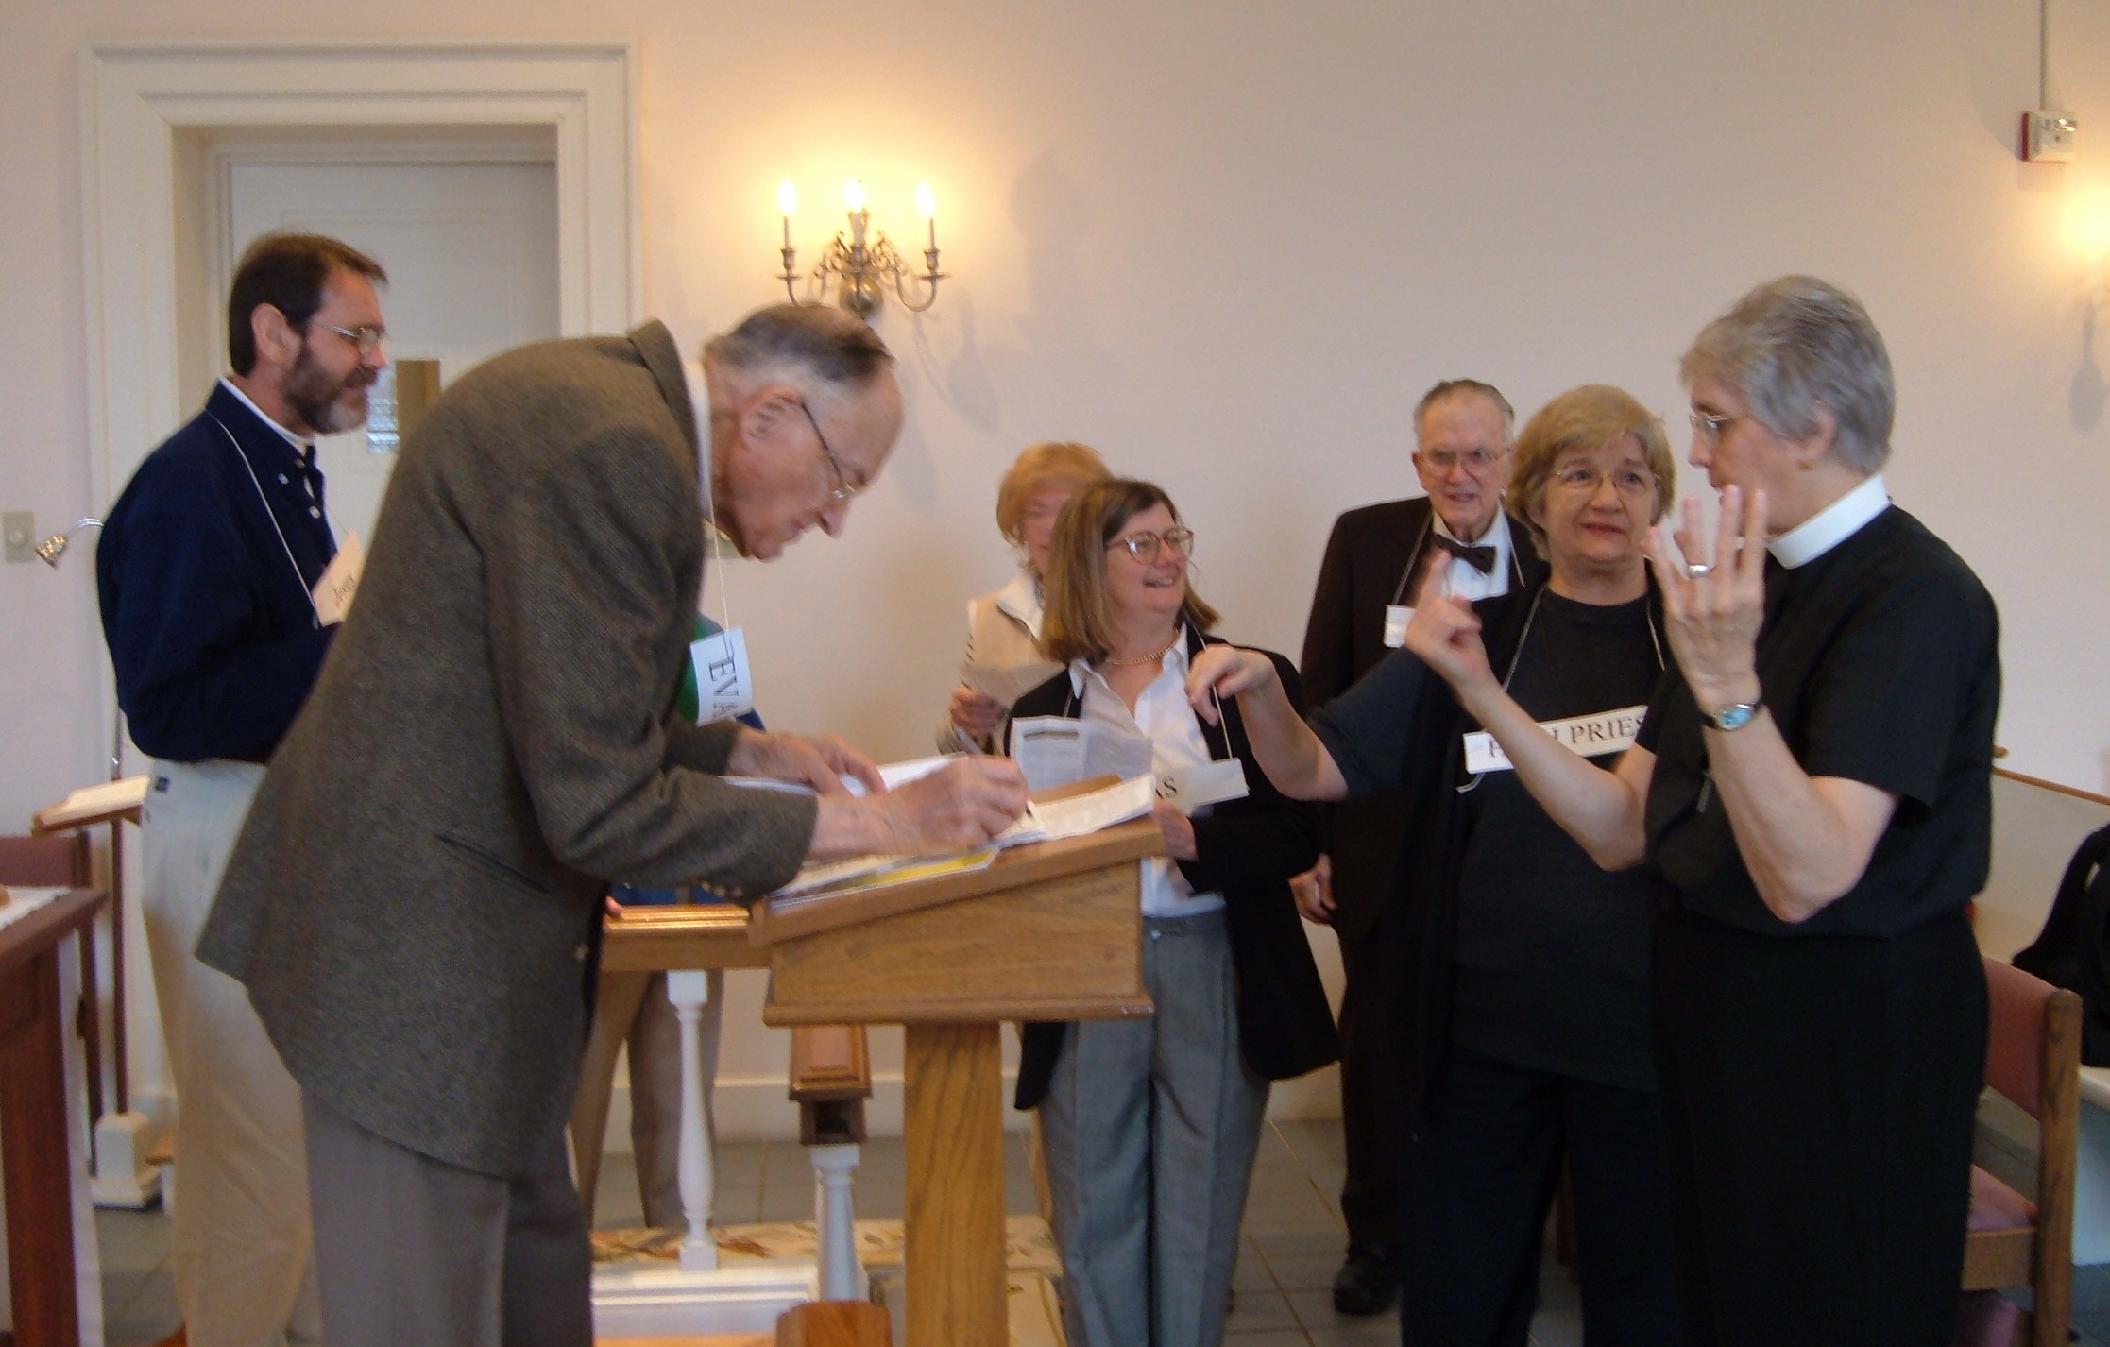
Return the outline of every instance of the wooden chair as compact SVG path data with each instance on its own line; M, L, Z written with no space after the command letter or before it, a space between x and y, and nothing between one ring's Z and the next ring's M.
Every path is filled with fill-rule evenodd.
M2071 1247L2078 1120L2078 1082L2081 1006L2078 996L1990 958L1984 964L1991 998L1985 1084L2036 1120L2040 1131L2034 1202L1974 1165L1962 1288L1968 1293L1995 1293L2002 1289L2028 1287L2033 1295L2033 1311L2019 1315L1992 1294L1967 1294L1959 1342L1998 1342L2015 1347L2064 1347L2067 1341L2072 1285Z
M0 885L33 888L83 888L93 885L93 868L88 836L84 831L64 833L0 836ZM97 985L95 943L92 936L84 935L80 942L82 996L77 1012L78 1031L84 1039L90 1116L102 1117L102 1040L95 989Z
M0 884L27 887L86 887L93 881L87 836L80 833L29 836L0 836Z

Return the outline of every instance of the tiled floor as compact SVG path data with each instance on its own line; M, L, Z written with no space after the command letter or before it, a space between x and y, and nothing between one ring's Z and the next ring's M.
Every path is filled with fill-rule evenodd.
M1338 1123L1314 1121L1271 1125L1258 1154L1235 1280L1236 1302L1227 1347L1319 1347L1398 1343L1397 1314L1368 1319L1346 1319L1332 1311L1330 1285L1345 1239L1336 1201L1343 1163ZM166 1223L159 1212L101 1211L97 1221L104 1265L106 1330L111 1347L151 1344L174 1330L178 1320L168 1270ZM719 1147L718 1216L728 1222L797 1219L811 1214L811 1173L798 1146L789 1142L735 1142ZM868 1144L858 1173L857 1198L860 1216L899 1216L904 1206L904 1159L900 1141L882 1138ZM1531 1332L1536 1347L1578 1347L1581 1341L1580 1311L1573 1282L1548 1256L1542 1273L1540 1309ZM2076 1278L2074 1324L2086 1345L2110 1345L2110 1265L2081 1269ZM611 1155L604 1168L596 1216L603 1226L636 1225L640 1218L629 1156ZM1006 1149L1009 1209L1016 1214L1033 1210L1022 1136L1010 1134Z

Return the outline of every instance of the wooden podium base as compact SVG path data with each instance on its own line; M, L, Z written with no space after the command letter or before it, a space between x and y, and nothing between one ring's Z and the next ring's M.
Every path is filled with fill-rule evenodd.
M1001 1075L999 1026L993 1023L911 1024L906 1026L905 1076L907 1336L909 1343L1001 1344L1006 1340L1004 1193L1001 1154Z
M773 981L762 1019L767 1024L905 1024L906 1247L905 1347L1004 1347L1009 1337L1005 1265L1000 1024L1008 1019L1067 1020L1149 1015L1152 1006L1142 984L1138 860L1164 849L1157 824L1145 818L1086 836L1014 849L984 869L852 892L769 900L753 910L747 936L769 952Z

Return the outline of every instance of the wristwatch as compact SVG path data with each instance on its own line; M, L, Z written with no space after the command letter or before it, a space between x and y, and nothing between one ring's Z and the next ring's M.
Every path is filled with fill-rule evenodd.
M1703 714L1707 722L1717 729L1725 732L1737 730L1749 724L1756 716L1762 705L1759 701L1750 701L1731 704Z

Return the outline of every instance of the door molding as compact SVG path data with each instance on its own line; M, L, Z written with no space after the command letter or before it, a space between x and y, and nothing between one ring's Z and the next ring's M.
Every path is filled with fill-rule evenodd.
M446 135L470 128L544 128L555 137L560 328L567 335L625 330L639 317L636 52L633 43L505 43L118 43L89 45L81 56L84 252L90 452L101 472L101 499L110 500L140 459L179 422L201 389L186 386L184 348L201 340L186 311L210 313L225 297L197 294L213 242L190 224L210 173L208 140L216 133L260 134L324 127Z

